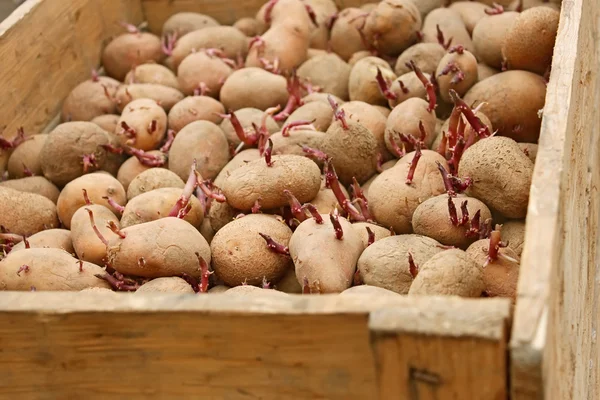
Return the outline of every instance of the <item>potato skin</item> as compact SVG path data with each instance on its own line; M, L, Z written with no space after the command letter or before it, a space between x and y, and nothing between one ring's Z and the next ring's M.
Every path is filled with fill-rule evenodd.
M327 130L331 123L333 116L333 111L331 107L319 102L313 102L301 106L292 113L286 120L285 124L298 121L314 121L312 124L317 131L324 132Z
M288 201L283 191L287 189L302 203L311 201L317 194L320 188L321 180L319 168L315 163L305 157L293 155L274 155L272 159L272 167L267 166L266 161L262 158L248 163L232 171L230 175L225 181L222 188L228 202L232 207L244 211L250 210L254 204L259 199L263 209L271 209L287 205Z
M199 120L205 120L219 125L224 119L216 114L225 114L225 109L221 103L211 97L205 96L189 96L180 101L173 106L169 112L168 117L168 127L178 133L184 127L190 123Z
M467 297L480 297L484 291L485 287L482 268L475 263L464 251L456 249L452 249L443 251L432 256L429 260L419 267L418 273L409 290L409 295L445 295Z
M350 7L341 10L331 29L330 36L330 45L333 52L340 56L344 61L348 61L352 55L361 50L367 50L362 40L358 30L361 26L364 19L359 17L365 13L360 8Z
M378 144L378 150L381 154L384 162L394 158L392 154L386 148L384 134L385 136L386 118L377 107L361 101L350 101L339 106L345 113L347 118L361 124L371 132L375 138Z
M158 62L164 58L161 46L161 41L159 37L150 33L142 32L136 33L126 33L122 34L110 42L105 48L102 54L102 64L107 73L107 75L122 82L126 75L135 65L139 65L149 61L153 61Z
M520 142L522 143L518 143L519 146L522 150L530 159L534 164L536 160L538 151L538 145L533 143L526 143Z
M250 108L242 108L235 111L235 114L244 130L253 128L253 124L260 127L265 113L260 109L248 107ZM242 142L237 135L231 123L230 119L225 118L220 124L220 127L227 139L229 143L236 147ZM282 130L278 124L271 116L266 116L266 126L268 131L271 135Z
M468 91L464 98L467 105L477 101L477 104L484 103L481 110L489 119L499 135L509 137L521 142L537 143L540 134L541 120L538 116L538 111L545 106L546 85L542 77L533 73L525 71L504 71L477 83Z
M390 137L394 136L396 142L400 147L401 143L398 134L400 132L418 138L422 137L419 127L420 120L423 124L426 135L424 142L429 147L435 138L435 129L437 122L435 115L435 111L427 112L428 102L420 98L413 97L406 100L394 108L387 119L385 134L385 142L387 147L390 152L395 153L391 142Z
M287 84L285 77L273 74L260 68L252 67L248 67L233 72L225 82L221 89L220 95L220 99L225 108L235 111L244 108L256 108L260 110L265 110L271 107L275 107L279 105L283 109L288 99Z
M219 22L218 22L210 16L194 12L180 12L172 15L167 19L163 25L162 30L163 33L170 33L177 32L179 37L181 37L190 32L214 26L220 26Z
M302 130L301 129L290 132L289 136L283 136L281 132L278 132L269 137L273 144L273 155L290 155L305 156L302 146L306 146L323 151L325 141L327 138L326 133L318 131L308 130ZM310 158L320 167L324 164L321 160L314 158Z
M525 237L525 220L510 220L503 223L501 233L502 240L504 243L508 243L508 247L513 250L518 257L521 257L524 245Z
M397 78L387 62L382 59L375 57L366 57L357 62L351 69L348 86L349 92L349 97L351 101L362 101L374 105L380 105L384 106L388 105L388 101L381 92L376 80L377 68L380 70L384 78L391 81Z
M180 90L179 84L176 75L168 68L162 65L153 63L147 63L135 67L130 71L127 74L124 80L127 84L136 83L147 83L158 84Z
M55 229L46 229L26 238L31 248L54 248L61 249L71 254L74 252L72 240L72 235L70 231L65 229ZM17 251L25 248L25 243L22 241L13 246L12 251Z
M11 178L22 178L27 176L25 173L25 167L35 175L42 175L42 169L40 163L40 153L49 135L46 134L31 135L27 140L22 143L13 150L8 159L7 169Z
M386 289L401 294L407 294L413 281L409 266L408 253L412 254L414 262L418 266L422 265L437 253L443 251L439 243L435 240L425 236L413 234L406 234L382 238L366 248L359 258L357 266L361 277L365 284Z
M492 209L497 211L507 218L522 218L526 216L533 171L533 163L522 151L516 142L509 138L495 136L481 140L470 147L464 152L459 165L458 174L461 178L470 177L474 182L465 192L470 196L477 198L482 201Z
M490 297L507 297L516 299L519 270L518 255L509 247L499 249L499 255L508 256L518 261L514 262L501 257L496 260L489 262L486 266L482 268L486 294ZM477 265L482 266L486 264L490 241L489 239L482 239L472 244L467 250L467 254Z
M328 215L322 215L323 223L318 225L313 218L308 219L301 223L294 232L289 243L290 254L294 263L298 282L302 285L306 278L311 293L340 293L351 286L358 259L363 249L362 241L359 234L355 232L351 225L345 218L339 217L339 221L343 231L343 240L336 239L333 226Z
M179 218L168 217L128 227L122 230L127 236L123 239L114 236L109 240L108 253L109 264L120 273L150 278L177 276L185 273L196 278L201 276L198 259L195 253L199 254L210 265L211 257L209 245L195 227ZM143 256L144 262L138 262Z
M148 191L132 198L125 207L121 221L121 226L124 228L156 220L167 217L179 198L181 197L182 189L168 187ZM191 211L185 216L184 220L196 228L199 229L204 218L204 208L198 199L194 196L190 197Z
M109 209L103 205L97 204L93 204L80 208L75 211L71 219L70 224L73 246L74 251L79 259L98 265L104 266L107 254L107 249L105 244L101 241L93 230L89 215L87 210L92 210L96 226L104 238L111 238L116 235L107 225L112 221L119 229L121 226L118 217Z
M91 121L109 133L114 133L120 119L120 115L114 114L104 114L106 115L101 115L92 119Z
M127 201L125 190L117 179L110 175L105 173L96 173L83 176L74 180L67 184L61 192L57 202L57 210L59 218L65 227L70 228L71 224L71 219L76 210L86 205L83 194L83 189L86 189L87 194L91 202L95 204L100 204L108 208L117 215L121 215L119 211L111 206L104 197L111 197L117 204L126 205Z
M0 224L10 232L15 234L28 236L37 233L46 229L59 228L59 222L57 214L56 205L50 200L40 195L36 194L18 191L10 188L0 186L0 203L5 211L0 213Z
M419 69L423 72L431 75L434 74L439 63L446 53L443 47L437 43L426 43L422 42L413 45L404 51L402 53L397 59L394 70L395 74L399 76L413 71L406 65L412 60Z
M310 203L316 207L318 211L322 214L327 214L334 210L339 204L332 190L326 187L326 182L324 178L321 182L321 186L319 191L317 195ZM340 185L340 188L346 197L350 198L349 194L343 185Z
M299 283L296 277L295 270L292 263L291 267L285 274L273 287L275 290L286 293L291 294L302 294L302 287Z
M150 166L144 165L134 156L129 158L122 164L117 173L117 178L123 186L126 191L129 185L134 178L141 173L151 168ZM166 158L164 154L158 150L148 151L147 154ZM162 166L166 169L169 165L165 162L166 163Z
M198 88L202 82L208 87L207 95L218 99L221 88L224 82L234 70L229 66L220 58L216 56L210 56L204 50L187 55L179 65L177 72L177 79L182 92L186 95L191 96Z
M50 133L40 153L40 162L43 175L49 180L59 187L64 187L67 183L85 174L82 164L83 155L94 154L99 169L104 169L108 164L109 156L102 146L110 143L109 134L92 122L67 122L59 125ZM95 168L91 166L87 172L94 172Z
M437 34L437 24L440 28L443 33L446 42L452 37L452 46L461 45L470 52L476 55L471 38L466 26L458 12L452 9L442 7L432 11L425 17L421 31L424 37L422 42L431 43L438 43Z
M32 177L27 177L0 182L0 186L2 186L25 192L38 194L47 198L56 204L57 200L58 200L60 191L54 184L42 176L30 176Z
M469 33L471 35L478 21L487 16L485 12L487 6L479 2L469 1L459 1L453 3L448 7L451 9L457 11L460 15Z
M390 230L381 226L372 223L364 222L357 222L352 224L352 228L359 234L363 243L364 248L368 248L368 243L369 235L367 229L368 228L374 233L375 241L391 236L392 234Z
M330 93L344 100L349 100L348 84L351 70L351 67L342 59L337 55L333 53L326 53L326 54L314 57L306 61L299 67L297 72L298 76L305 79L309 79L312 84L320 87L323 93Z
M61 121L91 121L92 119L101 115L115 113L116 109L116 105L112 97L115 95L117 89L122 83L109 77L100 76L95 79L86 80L75 87L64 100L61 113Z
M133 294L146 293L184 293L195 294L194 290L184 279L177 277L164 277L160 278L156 278L140 286Z
M184 98L184 94L178 90L171 87L159 84L149 83L134 83L132 84L122 85L117 91L116 95L118 112L123 112L127 105L135 100L144 99L149 99L154 101L162 107L168 113L173 106Z
M213 123L208 121L194 121L183 128L176 136L169 151L169 169L177 174L182 180L187 181L193 161L195 158L197 162L197 169L204 179L214 179L222 168L226 165L230 158L229 147L225 136L219 127Z
M265 23L255 18L249 17L240 18L232 25L239 30L245 35L250 38L262 35L266 31L266 27Z
M90 287L109 288L108 284L103 280L95 277L94 274L105 274L101 267L84 261L80 272L78 260L64 250L52 248L31 248L17 251L11 251L0 263L0 290L29 291L33 288L38 291L79 291ZM29 266L28 270L18 272L23 265Z
M503 58L502 53L502 46L505 38L510 28L518 16L517 12L506 11L497 15L486 16L479 21L475 26L472 32L472 38L475 51L480 61L495 69L500 70L502 67Z
M449 94L449 90L453 89L462 97L478 80L478 73L477 60L473 54L466 50L462 54L458 53L449 53L441 59L436 72L440 95L444 101L450 103L452 100ZM452 82L456 77L459 72L451 72L444 74L446 67L452 63L457 66L463 74L463 79L457 83Z
M173 172L165 168L152 168L141 173L134 178L127 189L127 199L130 200L139 195L156 189L168 187L169 188L176 188L183 189L185 182L177 175Z
M448 195L444 194L426 200L416 208L412 220L413 231L418 234L430 237L445 245L457 247L465 250L480 237L477 236L469 237L465 236L470 227L470 223L460 226L454 226L449 219ZM476 212L480 211L480 219L482 226L485 221L493 217L488 207L482 202L477 199L460 195L451 199L457 211L457 217L459 221L462 217L461 204L467 200L467 208L469 216L469 221L471 221Z
M288 256L275 253L268 248L265 241L258 233L262 233L272 237L275 242L287 247L292 234L291 230L283 223L274 217L266 214L250 214L229 223L216 233L211 243L211 252L213 259L212 265L217 277L230 287L241 285L244 281L247 285L260 285L265 278L267 282L275 282L282 278L292 266L291 260Z
M382 0L377 6L366 18L364 32L367 39L379 51L389 56L397 56L408 47L417 41L417 33L421 27L421 14L415 3L409 0Z

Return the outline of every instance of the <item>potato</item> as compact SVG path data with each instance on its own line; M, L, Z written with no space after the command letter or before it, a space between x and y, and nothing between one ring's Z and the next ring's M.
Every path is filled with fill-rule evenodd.
M217 176L214 180L214 184L218 187L222 187L222 185L226 179L230 175L232 171L244 165L248 162L261 158L260 153L258 149L253 148L243 150L234 156L221 170Z
M60 191L55 185L45 178L41 176L30 176L32 177L27 177L0 182L0 186L6 187L25 192L38 194L43 196L56 203L58 199Z
M503 223L501 232L502 242L508 244L508 247L513 250L518 257L521 257L524 245L525 239L525 220L510 220Z
M135 148L146 151L153 150L159 146L165 136L167 125L167 115L163 109L154 100L148 99L140 99L130 102L125 108L120 118L115 132L122 146L128 145Z
M291 268L291 261L289 256L271 251L260 234L269 235L277 244L287 247L293 232L283 223L274 217L266 214L250 214L229 223L217 232L211 243L211 252L213 259L213 266L216 276L228 286L237 286L243 283L251 285L258 285L262 283L264 278L267 282L277 281L284 276L287 270Z
M303 63L298 70L297 73L300 78L307 79L313 84L321 88L322 92L332 94L344 100L349 100L348 84L351 68L348 64L337 55L332 53L326 53L326 54L315 57Z
M302 286L299 283L296 277L295 269L292 265L287 271L283 277L274 285L274 289L278 291L290 294L301 294L303 290Z
M148 99L153 100L167 112L177 103L183 99L184 95L178 90L171 87L159 84L149 83L134 83L134 84L121 85L116 94L116 99L118 111L122 112L132 101L140 99Z
M321 49L319 49L309 48L307 52L307 61L313 58L325 55L330 54L328 51Z
M394 80L397 78L385 60L376 57L367 57L357 62L351 70L349 81L349 96L351 101L361 101L375 105L387 105L388 101L383 95L376 81L377 69L379 68L385 80Z
M211 259L210 248L208 244L196 228L187 222L177 218L169 217L132 226L122 229L124 239L115 234L108 238L107 253L108 264L122 274L150 278L178 276L184 273L196 278L200 277L202 272L199 266L198 253L209 265Z
M262 35L267 29L266 25L261 21L255 18L249 17L244 17L246 18L241 18L234 23L233 26L242 32L246 36L251 38Z
M323 103L317 102L313 102L301 106L294 111L286 120L286 125L294 122L307 121L314 121L312 124L317 131L324 132L327 130L331 123L333 116L333 111L331 107Z
M367 50L359 32L365 21L364 11L359 8L350 7L342 10L338 15L332 27L330 34L330 45L333 52L340 56L343 60L348 61L353 54L362 50Z
M91 293L103 295L108 296L116 297L120 295L117 295L113 290L106 287L89 287L91 288L86 288L82 290L79 291L82 293Z
M206 87L206 95L216 98L219 98L220 91L225 81L234 70L220 58L215 55L210 55L205 51L199 51L186 56L179 65L177 72L177 79L182 92L187 95L194 95L196 90L200 88L203 83Z
M465 24L462 19L460 14L455 10L448 8L437 8L429 13L424 19L422 28L423 38L423 42L430 43L438 43L438 32L437 27L438 25L444 37L445 43L449 42L450 38L452 38L451 46L461 45L470 52L477 55L470 36Z
M182 194L182 189L167 187L152 190L132 198L125 207L121 221L121 226L124 228L145 223L167 217ZM199 229L204 218L204 209L202 204L195 196L191 196L189 202L191 205L191 211L182 219Z
M223 285L218 285L213 287L208 290L208 293L215 294L219 293L223 293L231 289L227 286Z
M276 133L270 137L273 144L273 155L289 155L306 156L307 154L303 150L302 146L307 146L314 149L322 150L324 146L324 142L327 138L325 133L317 131L298 129L290 132L289 136L283 136L281 132ZM311 158L319 167L323 167L323 161L319 159L312 157ZM320 103L312 103L315 104L322 104Z
M369 296L369 298L384 296L397 296L397 294L389 290L374 286L367 285L363 285L355 286L347 289L340 293L340 295L349 296L354 296L359 295Z
M387 149L384 136L385 133L386 119L376 107L361 101L351 101L341 105L340 109L344 111L348 119L355 121L369 130L375 138L378 144L378 151L381 155L383 162L387 161L393 158L393 156Z
M517 16L514 23L507 32L502 45L502 54L505 59L509 69L527 70L542 75L548 71L551 65L556 35L557 35L560 12L556 10L546 7L535 7L524 11Z
M501 72L500 71L492 67L491 67L484 63L478 63L478 76L480 81L481 81L492 76L497 74Z
M364 248L360 236L346 219L341 217L338 218L343 235L341 240L337 238L330 216L325 214L321 216L323 222L319 224L312 218L305 220L296 228L289 242L289 251L295 266L297 280L302 286L307 285L311 293L340 293L351 286L358 259Z
M474 183L465 192L470 196L477 198L507 218L522 218L526 216L533 170L533 162L524 154L515 141L509 138L495 136L481 140L470 147L463 153L458 170L459 177L463 178L470 177Z
M383 115L387 118L391 112L391 109L385 106L374 105L376 106L372 106L376 109Z
M220 93L220 99L225 108L235 111L245 108L256 108L260 110L265 110L269 108L279 106L283 108L288 100L287 83L285 78L281 76L273 74L260 68L244 68L233 72L225 82Z
M444 184L435 161L439 161L447 170L446 160L436 152L424 149L415 169L413 181L410 185L406 184L406 180L410 167L411 161L402 161L408 159L412 160L414 153L410 153L404 157L393 167L384 171L373 181L368 189L369 209L377 222L386 227L392 227L397 234L412 233L411 219L418 205L429 198L445 192Z
M415 3L409 0L382 0L377 6L366 18L364 29L366 40L370 42L377 51L388 56L397 56L408 47L417 42L417 34L421 26L421 14Z
M478 22L482 19L487 16L485 11L488 7L480 2L470 1L460 1L452 3L449 7L449 9L456 11L459 13L466 27L469 34L472 34L474 28Z
M161 278L156 278L140 286L135 292L135 294L142 293L142 294L149 293L184 293L195 294L194 290L191 285L187 283L184 279L177 277L163 277Z
M315 163L305 157L293 155L276 155L271 158L272 165L268 166L265 159L254 160L232 171L224 183L222 189L230 205L235 208L244 211L250 210L258 199L263 209L270 209L284 206L289 203L283 191L288 190L302 203L311 201L318 193L321 181L319 168Z
M228 144L224 134L218 126L211 122L207 121L194 121L183 128L176 136L169 151L169 169L174 172L183 180L187 180L189 173L189 169L195 158L197 161L197 169L204 179L214 179L222 168L226 165L229 160L230 156Z
M114 113L116 109L114 98L117 88L122 84L118 81L109 77L99 76L85 81L76 86L69 94L64 101L62 106L61 117L61 122L72 121L89 121L101 115Z
M127 203L126 193L123 187L119 181L111 175L104 173L93 173L75 179L67 184L61 192L57 202L57 210L59 218L66 228L70 228L71 219L76 210L86 205L83 193L84 188L92 204L100 204L108 208L116 215L121 215L120 210L111 206L105 197L109 197L116 203L122 206Z
M61 249L71 254L74 252L71 232L69 230L56 228L58 229L49 229L41 231L26 238L30 248L52 248ZM11 251L14 252L26 248L25 241L22 241L13 246Z
M28 236L46 229L58 228L59 224L56 212L56 207L53 202L45 197L38 194L23 192L2 186L0 186L0 202L4 207L4 212L0 213L0 224L11 233Z
M203 220L201 225L199 229L200 232L207 242L210 245L215 234L216 234L215 230L211 227L210 219L205 217Z
M303 104L306 104L312 102L321 102L326 104L329 105L329 96L332 96L336 103L340 105L345 103L345 102L336 96L326 93L322 93L314 92L310 94L309 94L303 98L302 99Z
M109 134L92 122L67 122L59 125L50 132L40 152L39 160L43 174L46 178L59 187L63 186L86 173L107 168L109 164L110 156L103 147L111 142ZM84 163L84 159L88 159L91 163L86 167Z
M365 196L365 197L369 198L368 191L373 181L381 174L377 173L368 180L368 181L361 185L361 191L362 189ZM395 166L398 160L394 159L384 163L381 165L382 172Z
M194 51L193 50L217 48L222 49L226 57L232 59L236 59L239 53L244 58L248 51L248 41L245 35L236 28L229 26L214 26L192 31L179 38L172 52L172 61L175 68L177 68L184 58Z
M217 114L225 114L225 109L220 102L210 97L201 95L199 96L190 96L183 99L174 105L168 113L168 127L178 133L184 127L190 123L196 121L203 120L211 122L215 124L220 124L224 119Z
M23 178L27 176L26 170L35 175L42 175L42 170L40 162L40 153L48 137L48 134L39 134L30 136L13 150L8 159L7 168L10 178Z
M397 154L392 143L392 138L399 147L403 146L398 133L412 136L420 140L422 134L419 127L419 122L421 122L426 133L424 143L428 148L432 144L435 138L435 129L437 122L435 111L428 112L428 101L416 97L407 99L394 108L387 119L385 133L384 137L387 148L392 154ZM412 150L412 145L405 143L406 148Z
M236 116L244 130L251 130L253 133L253 124L260 128L263 119L265 117L266 127L270 135L280 131L280 127L274 119L260 110L255 108L242 108L235 111ZM228 141L232 146L237 147L241 142L234 129L229 118L226 118L221 122L220 127Z
M130 183L136 176L153 167L146 165L142 164L136 156L132 156L125 161L121 166L118 171L117 176L117 180L122 184L124 189L127 190ZM166 158L164 154L158 150L154 150L152 151L146 152L146 155L155 156L155 157L164 158L165 162L161 167L167 168Z
M110 134L114 134L116 128L120 119L120 115L114 114L104 114L106 115L101 115L92 119L91 121L103 129Z
M482 268L477 265L464 251L456 249L451 249L436 254L423 264L419 266L418 273L409 290L409 295L444 295L468 297L480 297L484 291L485 287Z
M472 31L472 38L475 51L480 61L495 69L500 70L502 67L503 58L502 53L502 46L509 30L520 13L507 11L500 14L487 16L481 19Z
M490 243L490 239L482 239L472 244L467 250L467 254L478 266L482 266L484 285L485 283L485 293L490 297L507 297L516 299L519 270L518 256L510 247L498 249L499 257L494 260L489 260L488 256Z
M542 77L533 73L524 71L506 71L493 76L474 85L465 95L464 100L467 104L484 103L481 110L490 120L495 130L499 130L497 135L508 136L518 141L536 143L540 134L541 120L538 116L538 111L544 107L546 91L546 85Z
M180 89L177 77L170 69L162 65L153 63L147 63L135 67L130 71L127 74L124 80L127 84L140 83L144 83L157 84L174 88L175 89L180 90Z
M194 12L180 12L172 15L167 19L163 25L162 30L163 34L172 33L176 33L180 38L190 32L210 27L220 26L219 22L218 22L210 16Z
M424 265L434 255L443 251L439 243L429 237L413 234L406 234L402 235L392 236L382 238L366 248L359 258L357 266L362 280L365 284L386 289L401 294L408 294L413 278L410 271L409 257L410 253L416 266Z
M445 49L437 43L418 43L406 49L397 59L394 70L395 74L400 76L413 71L411 69L408 65L411 60L423 72L431 75L434 74L440 61L446 53Z
M352 55L348 61L348 64L352 67L358 62L363 59L369 57L373 56L372 52L367 50L363 50L357 52Z
M334 210L339 204L335 195L331 189L326 187L326 182L324 178L321 182L321 186L319 191L317 195L310 203L317 208L318 211L322 214L327 214ZM340 189L347 198L351 198L348 193L344 186L340 185Z
M307 0L306 4L311 7L315 14L317 24L316 29L311 25L312 31L310 37L310 47L325 50L328 48L330 28L329 28L330 18L338 13L338 8L334 0Z
M478 71L477 60L473 54L466 50L462 51L461 50L445 55L440 62L436 71L436 75L441 98L446 102L451 103L452 99L449 94L449 90L455 90L459 96L463 96L478 80Z
M253 296L267 297L265 296L282 297L289 295L280 291L269 289L265 289L254 286L248 285L241 285L229 289L224 293L229 296L236 296L247 297Z
M464 134L465 140L468 141L473 135L477 136L472 140L476 141L480 140L480 137L468 122L464 115L461 115L461 117L466 126ZM494 132L493 126L488 117L479 110L475 114L480 120L483 125L487 126L490 132ZM449 131L449 127L450 119L446 119L443 123L440 128L440 133ZM431 149L437 149L440 143L439 142L442 138L440 134L436 138L436 142L432 145Z
M145 32L137 32L135 33L125 33L118 36L109 43L104 49L102 53L102 64L108 76L123 82L126 75L134 66L150 61L160 62L164 57L161 44L161 40L158 36Z
M111 231L108 225L111 221L117 228L121 227L118 217L109 209L103 205L97 204L92 204L80 208L75 211L70 221L70 226L74 251L81 260L102 266L105 264L107 253L106 245L100 240L94 231L90 222L90 218L87 210L91 210L94 216L96 227L105 238L109 238L116 234Z
M226 202L225 203L213 202L210 207L208 217L211 227L213 231L218 232L223 227L234 219L238 215L242 212L235 209Z
M537 156L538 149L538 145L533 143L518 143L519 146L522 150L530 159L533 163L535 163Z
M94 287L109 288L108 284L103 280L95 277L95 274L103 274L104 270L99 266L85 262L81 263L64 250L52 248L31 248L17 251L11 251L5 258L0 261L0 290L21 291L79 291L86 288Z
M129 200L141 194L160 188L174 188L183 189L186 183L175 173L165 168L152 168L145 171L136 176L131 182L127 190L127 199Z
M427 200L420 204L416 209L413 215L412 221L413 231L417 234L427 236L436 240L441 244L460 248L466 250L469 245L479 239L479 232L474 232L471 234L467 234L471 226L471 222L476 213L480 212L479 222L483 227L485 221L492 218L492 214L486 205L477 199L468 197L462 195L450 199L454 206L455 215L454 213L455 223L451 219L452 217L449 210L449 197L445 193ZM466 217L462 212L462 206L466 201L467 217L468 222L462 223L462 219Z
M374 242L384 238L392 235L390 230L378 225L372 223L366 222L357 222L352 224L352 228L360 235L365 249L369 246L369 233L367 230L368 227L374 235Z

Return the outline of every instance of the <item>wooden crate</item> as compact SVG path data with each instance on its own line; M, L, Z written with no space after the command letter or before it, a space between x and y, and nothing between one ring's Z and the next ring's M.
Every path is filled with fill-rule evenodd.
M600 356L596 342L600 273L596 254L600 205L598 195L600 72L600 9L597 0L564 0L531 194L517 305L513 313L508 299L415 298L371 299L325 295L239 299L220 295L202 296L117 294L113 300L93 294L0 292L0 399L151 398L270 399L495 399L585 399L598 396ZM11 136L21 124L28 132L42 131L53 124L63 98L98 65L103 44L120 30L119 21L146 22L155 33L170 14L184 10L208 13L224 23L253 14L264 0L29 0L0 25L0 85L4 92L0 116L4 136ZM341 6L357 5L369 1L339 0Z

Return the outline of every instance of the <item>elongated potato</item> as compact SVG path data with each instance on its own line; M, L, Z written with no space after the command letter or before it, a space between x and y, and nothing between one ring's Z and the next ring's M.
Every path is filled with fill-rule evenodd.
M27 177L0 182L0 186L2 186L25 192L37 194L41 195L49 199L56 204L57 200L58 200L60 191L54 184L42 176L30 176L32 177Z
M220 58L214 55L210 55L205 51L199 51L186 56L179 65L177 72L177 79L182 92L187 95L192 95L204 84L207 95L218 99L221 88L226 80L234 70Z
M192 12L180 12L172 15L167 19L163 25L162 30L163 33L177 33L178 37L181 37L190 32L206 28L221 25L214 18L200 13Z
M158 36L145 32L136 32L134 33L125 33L118 36L106 45L102 53L102 64L108 76L109 76L122 82L126 75L134 66L142 64L149 61L159 62L164 58L164 54L162 50L161 40Z
M225 108L236 111L243 108L256 108L260 110L265 110L269 108L279 106L283 108L288 100L287 83L284 77L268 72L261 68L247 67L233 72L225 82L221 89L220 95L220 99Z
M70 224L72 238L73 248L79 259L99 265L104 266L106 261L107 253L106 245L98 238L91 225L89 215L87 209L92 210L97 228L104 237L109 238L115 235L107 225L112 222L117 228L121 227L118 217L109 209L103 205L97 204L91 205L87 205L76 210L71 219Z
M0 213L0 224L11 233L29 236L46 229L59 228L59 222L57 214L56 205L49 199L40 195L31 193L23 192L9 188L0 186L0 204L2 204L5 210L10 210L10 212L4 212Z
M72 235L70 231L65 229L46 229L48 230L41 231L27 238L30 248L54 248L61 249L71 254L74 252L72 240ZM16 251L26 248L25 241L23 241L13 246L12 251Z
M79 291L90 287L109 288L108 284L103 280L95 277L95 274L103 274L105 270L94 264L79 261L64 250L52 248L31 248L17 251L11 251L5 258L0 261L0 290L25 291Z
M69 94L63 103L61 114L61 121L90 121L94 118L104 114L110 114L116 112L116 105L113 97L121 83L114 79L107 77L100 76L85 81L76 86Z
M184 98L184 94L177 89L171 88L173 87L152 83L135 83L131 84L123 85L117 90L116 95L117 108L119 112L123 112L128 104L135 100L142 99L148 99L153 100L163 108L167 113L178 102Z

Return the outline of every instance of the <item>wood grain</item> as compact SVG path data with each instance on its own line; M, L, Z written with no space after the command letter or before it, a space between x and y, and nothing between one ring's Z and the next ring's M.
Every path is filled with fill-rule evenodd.
M573 399L589 399L598 397L598 350L595 338L598 320L599 267L597 246L600 202L598 197L599 169L600 84L598 73L600 68L599 41L600 8L596 0L564 0L543 118L539 149L531 191L526 230L526 244L522 258L518 297L511 343L511 372L512 398L518 400L548 398Z
M236 0L235 2L219 0L142 0L143 7L149 30L155 33L160 33L163 25L167 18L177 12L196 12L208 15L214 18L223 24L232 24L238 19L245 17L251 17L255 16L257 11L265 2L265 0ZM335 0L336 4L341 8L350 7L356 7L364 4L373 2L373 0Z

